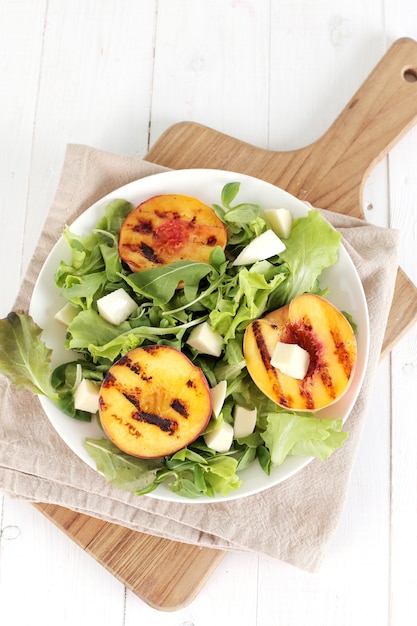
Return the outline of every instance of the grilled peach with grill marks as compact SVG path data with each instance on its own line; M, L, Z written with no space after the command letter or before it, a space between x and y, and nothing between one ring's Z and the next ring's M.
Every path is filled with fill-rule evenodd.
M182 353L173 347L158 345L152 345L133 349L111 366L100 388L99 403L99 413L102 426L109 439L121 450L131 455L142 458L155 458L172 455L192 442L203 432L211 416L212 410L211 394L205 375Z
M253 380L263 393L279 405L292 410L315 411L330 405L340 398L348 388L354 372L357 355L356 339L351 326L342 313L332 304L322 297L311 294L304 294L294 298L291 303L249 324L245 332L243 348L248 371ZM296 378L285 373L270 363L279 342L290 344L296 344L309 354L309 362L307 371L303 378Z
M212 208L193 197L179 194L162 194L148 199L135 208L125 219L120 230L118 247L120 256L133 272L136 272L184 260L208 262L211 251L217 246L225 248L227 241L227 235L225 227Z

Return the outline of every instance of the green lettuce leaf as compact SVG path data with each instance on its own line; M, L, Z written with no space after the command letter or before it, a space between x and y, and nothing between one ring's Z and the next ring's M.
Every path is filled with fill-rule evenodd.
M150 460L140 459L124 453L113 444L106 438L97 439L87 438L84 442L84 446L96 464L97 470L103 474L107 481L122 490L134 492L140 491L147 492L152 488L158 471L163 465L163 459Z
M241 482L236 474L237 460L227 455L219 455L201 445L201 451L184 448L167 459L141 459L125 454L106 438L98 439L87 438L84 443L85 448L96 464L97 470L103 474L107 481L120 489L134 492L138 495L143 495L155 489L158 484L165 482L168 489L187 498L195 498L205 494L212 497L217 493L225 495L232 489L238 488Z
M286 412L268 414L266 419L267 425L266 429L261 435L271 455L271 462L273 466L281 465L288 455L314 456L322 460L326 460L335 449L339 448L347 437L348 433L342 431L342 419L317 418L313 416L304 416Z
M96 230L102 230L117 234L119 231L127 215L133 210L134 206L129 202L123 199L114 199L107 204L105 208L105 214L97 224Z
M0 321L0 370L18 389L27 389L37 395L44 395L57 402L58 396L50 381L51 375L51 357L52 353L41 338L42 329L35 323L31 317L22 313L11 312L8 316Z
M168 265L139 272L123 277L126 282L131 286L134 291L154 300L158 304L166 304L171 300L175 293L180 282L184 283L184 290L189 300L195 297L200 280L213 271L212 265L206 263L191 261L179 261Z
M268 302L268 309L273 310L287 304L296 296L308 292L314 292L318 290L317 282L322 271L336 263L340 246L341 234L332 227L321 215L317 210L310 210L307 216L294 220L290 237L285 241L286 249L279 255L279 259L282 264L282 270L286 275L286 279L279 284L271 293Z
M85 352L86 350L95 362L103 358L113 362L118 356L141 345L145 341L157 343L163 338L165 343L171 343L180 349L182 336L186 330L204 321L206 316L194 319L182 324L158 326L152 327L147 323L134 325L128 321L124 322L117 327L104 320L93 308L79 313L67 328L66 348ZM167 318L163 318L163 322L168 322Z

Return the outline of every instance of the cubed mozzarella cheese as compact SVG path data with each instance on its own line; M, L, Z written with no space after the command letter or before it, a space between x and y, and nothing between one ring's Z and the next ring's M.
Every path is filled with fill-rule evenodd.
M219 428L204 435L204 439L207 446L215 451L220 453L227 452L230 448L232 444L234 433L233 427L229 423L223 422L222 423Z
M211 389L212 405L212 412L215 417L218 417L222 409L226 395L227 387L227 381L221 381Z
M223 343L223 337L219 334L213 331L209 323L206 321L194 327L190 334L186 343L201 353L217 357L221 355Z
M99 407L99 387L91 380L83 378L81 381L74 394L74 405L77 410L85 411L91 413L97 412Z
M234 421L234 436L236 439L245 437L253 433L256 425L257 413L256 409L251 410L239 405L235 405L233 413Z
M66 326L68 326L73 320L78 313L80 311L69 302L63 306L54 316L55 320L56 320Z
M278 342L271 357L271 364L285 374L296 379L303 379L307 373L310 361L310 357L309 353L297 344L291 344L280 342Z
M273 230L269 229L251 241L240 253L233 262L233 265L246 265L272 257L284 251L286 247L285 245L274 232Z
M118 289L97 300L98 311L101 317L113 325L117 326L123 322L135 311L137 304L123 288Z
M284 239L288 238L291 232L293 218L291 212L286 208L272 208L264 210L264 215L271 227L278 236Z

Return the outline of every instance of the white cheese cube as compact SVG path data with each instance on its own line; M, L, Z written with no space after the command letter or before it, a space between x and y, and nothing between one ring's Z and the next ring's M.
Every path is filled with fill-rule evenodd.
M90 380L83 378L81 381L74 394L74 407L78 410L94 413L98 411L99 405L99 386Z
M113 325L117 326L123 322L135 311L137 304L123 288L120 288L97 300L98 311L101 317Z
M307 373L310 361L310 357L309 353L297 344L291 344L278 342L271 357L271 364L285 374L296 379L303 379Z
M234 433L233 427L228 423L222 422L221 426L216 430L210 432L204 435L204 439L207 446L215 451L220 453L227 452L230 448L232 444Z
M212 412L215 417L219 415L223 406L226 395L227 387L227 381L221 381L211 389L212 405Z
M201 353L218 357L222 353L223 337L219 334L214 332L208 322L206 321L193 328L186 343Z
M293 218L291 212L286 208L271 208L264 211L264 215L271 227L278 236L284 238L284 239L288 238L291 232Z
M240 253L233 262L233 265L246 265L269 258L284 251L286 247L285 245L274 232L273 230L269 229L251 241Z
M256 409L251 410L239 405L236 405L233 412L234 420L234 438L242 438L252 434L254 430L256 425L257 413Z
M66 326L68 326L73 320L77 314L78 314L79 310L68 302L54 315L54 319Z

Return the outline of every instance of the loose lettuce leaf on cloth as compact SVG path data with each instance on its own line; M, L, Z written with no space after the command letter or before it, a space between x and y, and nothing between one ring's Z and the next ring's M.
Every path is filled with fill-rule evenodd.
M141 491L146 492L147 489L153 485L156 474L161 465L160 459L152 460L145 460L127 455L120 450L106 438L98 440L87 438L84 444L90 455L95 459L98 471L102 472L108 481L116 487L123 490L135 492Z
M12 380L18 389L28 389L37 395L44 395L55 401L58 397L50 381L51 373L50 365L52 352L40 338L42 330L30 317L21 313L12 312L4 319L0 321L0 370Z
M326 461L315 460L288 480L262 492L239 500L201 504L160 501L150 496L139 497L116 488L72 453L57 434L44 414L37 399L28 391L17 392L5 377L0 377L1 406L0 411L0 487L5 494L30 501L51 502L143 532L201 546L220 549L253 551L273 557L309 571L316 571L323 558L327 545L337 526L346 497L351 473L372 395L372 390L394 288L398 264L398 232L373 226L361 220L337 214L320 211L342 235L344 244L354 262L363 283L367 299L371 324L370 355L363 387L347 423L350 438ZM95 201L124 184L144 176L164 171L161 167L142 160L108 153L84 146L70 145L67 150L59 188L36 251L22 285L14 309L27 311L34 283L49 251L62 232L64 224L69 223Z

